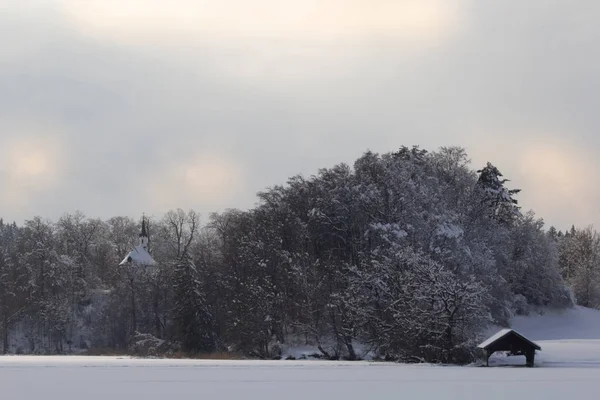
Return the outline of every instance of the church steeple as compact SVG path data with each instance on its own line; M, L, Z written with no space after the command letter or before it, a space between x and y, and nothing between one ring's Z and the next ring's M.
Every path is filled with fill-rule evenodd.
M139 237L140 237L140 245L147 251L148 251L148 247L149 237L148 235L145 216L143 216L142 223L141 233Z
M141 231L139 235L139 244L121 261L120 266L131 265L135 265L145 267L155 266L157 265L149 253L148 249L149 241L149 231L148 224L144 214L142 221Z

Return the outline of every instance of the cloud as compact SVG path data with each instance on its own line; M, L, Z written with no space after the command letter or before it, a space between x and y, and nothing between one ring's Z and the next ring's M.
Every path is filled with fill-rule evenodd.
M285 37L295 36L318 38L373 35L381 35L414 39L427 39L438 38L458 23L457 2L450 3L442 0L259 0L252 1L240 0L209 1L165 0L88 0L84 2L73 0L66 0L61 2L65 11L77 22L82 30L97 35L108 35L119 40L132 41L162 40L167 35L218 35L224 37L275 35Z
M252 90L259 86L262 90L283 91L306 90L306 82L329 84L333 81L354 78L363 68L371 53L380 47L379 41L390 41L403 46L403 58L413 57L425 48L449 41L465 21L464 0L449 2L441 0L263 0L250 1L242 0L209 1L165 0L90 0L83 2L75 0L63 0L59 2L64 17L82 37L163 55L161 62L179 66L186 64L188 71L199 70L216 80L254 86L240 90ZM379 55L374 54L374 63Z
M66 172L64 162L66 156L67 148L63 141L64 135L59 129L49 126L37 126L30 123L17 123L9 124L5 122L0 125L0 129L4 132L0 140L0 184L2 191L0 198L0 207L11 210L16 209L31 210L30 206L42 197L55 189Z
M593 183L599 179L598 164L594 156L587 150L575 147L571 143L540 138L539 142L526 144L517 159L517 167L520 171L522 187L527 188L523 197L539 216L550 216L551 223L559 224L558 229L568 229L572 223L583 227L590 224L597 218L598 191ZM565 211L557 215L556 209Z
M228 157L215 154L197 154L193 158L176 161L158 171L156 175L145 176L134 190L141 194L140 201L140 206L151 210L166 210L178 208L189 208L198 209L198 205L202 204L204 208L211 207L213 211L222 210L229 207L240 207L245 202L240 200L249 200L248 189L243 182L245 178L240 166ZM253 203L246 203L247 208Z
M270 0L244 1L25 0L8 2L0 17L0 36L8 38L0 48L0 121L18 121L37 152L9 162L20 167L10 171L3 156L0 180L12 183L12 201L3 200L5 217L17 220L37 214L53 217L77 209L94 216L107 217L117 214L159 213L168 208L192 206L203 214L227 207L251 207L256 192L298 173L309 175L341 161L351 162L366 149L383 152L414 143L431 150L443 145L465 145L476 169L489 159L522 191L520 204L555 224L600 222L600 215L593 207L600 192L577 177L595 179L599 164L589 150L600 143L595 106L600 60L591 49L600 30L595 22L600 6L590 0L577 9L562 0L486 2L476 1L311 0L303 1ZM61 132L59 146L48 143L47 126ZM0 131L0 145L6 146L9 128Z

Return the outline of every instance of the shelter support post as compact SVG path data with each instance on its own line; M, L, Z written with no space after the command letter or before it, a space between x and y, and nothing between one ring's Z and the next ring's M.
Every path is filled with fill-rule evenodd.
M527 367L531 367L530 368L534 366L535 350L529 350L526 354L526 363Z
M485 366L488 367L489 367L489 359L491 355L489 351L488 350L484 350L483 353L485 362Z

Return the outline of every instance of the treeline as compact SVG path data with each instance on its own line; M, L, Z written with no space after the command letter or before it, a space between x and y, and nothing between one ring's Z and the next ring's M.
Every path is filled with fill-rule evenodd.
M592 308L600 309L600 235L591 226L580 230L573 227L570 230L564 233L551 228L549 234L558 244L560 251L560 257L559 262L562 273L565 280L572 289L579 305Z
M493 323L505 326L514 313L525 313L537 307L567 307L574 304L569 282L582 305L600 306L600 239L589 230L562 233L549 229L531 213L522 213L515 198L519 191L509 189L499 170L489 163L480 170L472 170L463 148L442 148L435 152L403 147L398 151L381 155L367 152L351 166L342 164L321 171L309 178L294 176L283 186L275 186L258 194L259 204L250 211L231 210L210 216L203 224L195 211L174 210L150 224L150 251L160 266L154 270L138 270L117 265L136 243L140 227L132 218L116 217L105 221L71 213L53 222L36 217L20 226L0 222L0 328L3 352L63 352L85 348L130 351L136 332L154 336L188 354L226 351L253 357L270 358L280 356L282 344L308 344L317 348L321 357L359 359L367 350L381 358L406 361L469 362L482 329Z

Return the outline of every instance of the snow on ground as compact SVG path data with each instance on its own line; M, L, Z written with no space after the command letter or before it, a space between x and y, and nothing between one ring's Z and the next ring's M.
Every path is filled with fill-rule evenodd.
M531 339L538 341L558 340L571 339L577 340L588 339L600 339L600 311L582 307L575 307L575 308L558 311L548 311L541 315L523 316L515 317L512 322L512 328Z
M40 399L80 400L159 399L291 399L341 399L348 400L373 398L390 399L477 399L504 400L509 396L516 399L564 399L577 393L580 398L594 398L600 387L599 370L591 369L536 368L490 368L448 367L359 362L283 361L212 361L140 360L109 358L65 357L13 357L0 358L0 392L3 399L35 400Z
M454 367L365 362L289 361L237 361L138 359L111 357L84 357L76 356L54 357L17 356L0 357L0 398L12 400L57 399L63 400L176 399L287 399L340 399L347 400L375 398L467 400L483 398L487 400L526 399L562 400L575 396L584 399L596 399L600 388L600 312L578 308L559 313L551 313L541 316L516 318L512 324L514 329L537 342L543 348L536 358L537 368L496 368ZM503 357L496 357L497 365L501 365Z

